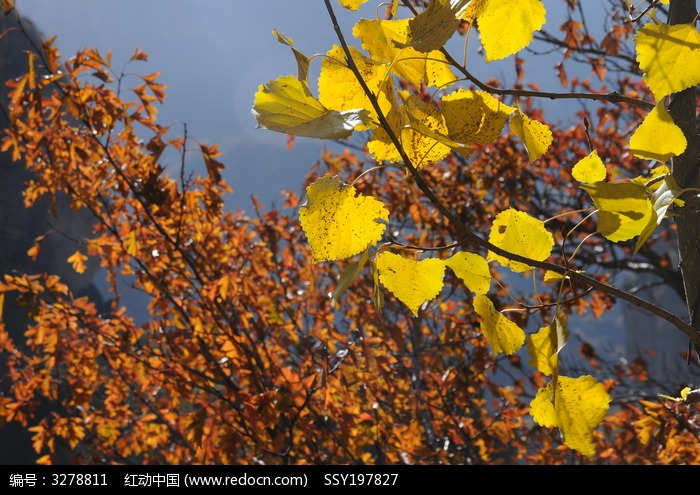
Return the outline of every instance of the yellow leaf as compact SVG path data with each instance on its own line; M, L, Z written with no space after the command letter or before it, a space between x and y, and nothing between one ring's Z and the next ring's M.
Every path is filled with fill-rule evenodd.
M487 62L502 59L516 53L530 44L533 38L534 32L538 31L545 23L546 10L540 0L489 0L483 5L477 5L477 26L485 53Z
M548 126L538 121L531 119L519 111L510 117L510 124L514 134L520 138L525 144L530 160L535 161L541 157L547 150L553 141L552 133Z
M368 112L362 108L342 111L330 110L309 94L308 87L294 76L288 75L259 86L254 99L254 104L252 112L256 119L258 128L266 129L301 136L325 139L339 139L348 137L356 127L367 124L371 121Z
M381 252L376 259L376 263L379 273L379 280L386 289L393 293L395 297L403 303L417 316L419 308L426 302L436 297L442 289L445 265L443 260L431 258L418 261L406 258L390 252Z
M444 262L460 279L462 279L469 289L476 294L486 294L490 288L491 276L487 261L481 256L474 253L464 252L458 252Z
M83 254L79 251L77 251L66 260L72 265L72 267L77 273L81 274L85 272L86 268L85 261L89 258Z
M458 89L443 97L442 102L443 107L442 112L449 132L448 136L456 142L468 144L489 144L496 140L504 128L507 118L516 109L503 103L498 99L485 92L465 89Z
M595 150L587 156L579 161L572 169L572 174L575 179L580 182L594 182L603 181L607 175L605 166Z
M386 226L384 222L388 221L388 211L382 203L371 197L357 196L355 188L342 182L338 176L325 176L308 186L306 191L307 201L300 209L300 224L310 243L314 262L328 261L347 258L363 251L381 239Z
M668 210L673 203L678 201L678 197L687 190L681 189L673 176L669 173L662 180L652 184L652 187L647 187L647 190L651 192L652 211L646 225L640 234L635 247L634 254L636 254L660 224L666 216Z
M489 238L490 243L511 253L520 255L538 261L543 261L549 257L554 243L553 237L546 229L543 222L530 216L526 213L510 208L496 215L492 226ZM515 272L523 272L532 268L522 262L512 261L489 251L488 259L497 261L504 266L508 267Z
M598 382L592 376L587 375L576 378L561 376L549 383L547 387L539 390L535 398L531 403L531 414L536 423L546 427L558 427L563 437L564 444L570 448L588 457L592 457L595 453L592 432L604 418L608 411L611 400L603 385Z
M585 184L580 187L587 191L591 197L597 209L598 223L598 232L611 242L619 242L628 240L640 234L645 228L652 216L653 206L647 195L646 187L633 182L623 183L614 183L598 182L593 184Z
M333 110L342 111L350 110L354 108L364 108L368 113L369 119L356 127L359 131L374 127L373 121L377 121L377 115L369 99L353 73L346 65L346 58L342 47L334 45L322 60L318 82L319 100L325 107ZM392 80L388 77L388 66L378 63L366 57L354 47L350 47L350 52L357 67L369 89L376 97L382 112L386 115L394 105Z
M550 376L557 373L558 367L558 354L565 345L568 339L569 334L567 326L567 318L565 314L558 314L550 325L543 327L535 334L528 336L527 341L528 350L530 357L530 365L545 375Z
M400 48L396 43L405 45L408 41L408 19L394 20L375 20L361 19L353 29L353 35L361 40L362 46L370 55L372 59L390 65L391 72L399 77L407 80L418 87L423 80L428 86L442 87L450 84L457 79L451 70L443 53L437 50L426 53L422 53L411 47Z
M489 0L471 0L467 6L458 13L459 17L467 22L472 23L482 14L488 4Z
M405 46L409 46L421 52L428 52L441 49L449 39L453 36L460 24L455 11L452 6L450 0L433 0L428 5L427 9L413 18L409 20L407 41L405 44L397 42L397 46L401 47Z
M290 47L297 62L298 74L298 79L302 82L308 84L308 75L310 62L308 58L294 47L293 39L287 37L280 33L275 29L273 29L273 34L279 42Z
M646 176L639 176L635 178L631 179L631 181L647 187L648 190L652 192L659 187L662 182L660 178L671 173L670 169L666 164L661 164L651 169Z
M419 169L443 159L451 150L449 146L436 140L433 136L437 134L447 134L447 129L441 114L439 110L429 103L423 102L420 98L405 91L399 91L404 103L403 107L394 109L387 118L392 129L401 142L403 148L414 166ZM400 162L401 157L383 128L378 127L368 145L371 154L378 161ZM414 128L414 124L418 124L419 129ZM427 127L429 135L425 132Z
M651 111L636 130L630 139L630 152L639 158L664 162L675 156L680 155L686 149L687 141L682 131L673 121L663 102L659 102Z
M560 421L554 405L554 396L553 392L556 381L551 381L545 388L539 389L535 397L530 404L530 413L534 421L541 426L551 428L560 426Z
M125 245L127 254L131 256L136 256L138 253L138 243L136 237L136 232L132 230L128 234L125 239Z
M339 0L339 4L346 9L352 11L359 9L359 7L367 1L368 0Z
M543 280L545 282L551 282L559 280L563 280L569 277L567 277L563 275L556 272L550 271L552 270L547 270L544 275Z
M644 72L644 80L654 95L656 101L660 102L666 96L700 84L700 36L694 24L680 24L674 25L649 23L638 30L635 36L637 59L641 68Z
M525 333L520 327L497 311L489 298L484 295L477 295L474 299L474 309L481 319L480 327L482 332L492 348L494 354L502 352L509 355L518 351L523 345L525 341Z
M378 162L384 162L397 163L403 160L398 150L394 145L384 127L377 127L367 144L368 150L373 158ZM386 119L395 136L399 139L405 151L413 163L413 158L408 153L407 147L412 141L411 136L418 134L410 128L407 114L400 108L392 108L390 112L386 115ZM404 129L407 133L404 139Z

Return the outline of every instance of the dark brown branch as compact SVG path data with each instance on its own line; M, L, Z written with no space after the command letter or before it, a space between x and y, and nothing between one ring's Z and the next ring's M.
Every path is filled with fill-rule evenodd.
M683 196L687 203L687 207L676 220L678 231L679 266L682 274L690 320L694 330L695 340L700 334L700 286L699 282L700 266L700 252L698 248L698 234L700 230L700 215L696 209L700 205L697 194L693 192L690 197ZM687 143L685 151L672 159L672 173L677 182L687 188L700 188L700 171L697 166L699 158L698 153L700 149L696 116L696 87L694 86L672 95L668 108L673 121L684 133ZM675 0L670 4L669 25L694 23L697 15L695 0ZM700 349L694 339L695 349Z

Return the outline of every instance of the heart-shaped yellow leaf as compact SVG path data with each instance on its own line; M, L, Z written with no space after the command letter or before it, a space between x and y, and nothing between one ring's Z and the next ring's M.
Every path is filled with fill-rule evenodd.
M635 37L637 57L640 67L644 72L644 79L658 103L666 96L700 84L700 36L694 24L680 24L674 25L649 23L638 30Z
M489 144L496 140L501 133L510 114L516 109L505 104L498 99L485 92L465 89L457 89L442 98L442 111L448 130L450 138L457 142L468 144Z
M548 126L540 122L530 118L517 110L510 118L510 125L513 133L521 139L524 143L531 161L535 161L541 157L547 151L553 140L553 136L551 131Z
M380 240L385 230L388 219L388 211L382 203L371 197L358 196L355 188L351 185L345 184L338 176L325 176L308 186L306 191L307 201L300 209L300 224L310 243L314 262L328 261L347 258L363 251Z
M486 62L502 59L516 53L530 44L536 31L540 30L546 21L546 9L540 0L488 0L484 2L476 2L479 6L465 15L477 15L477 26L486 56Z
M577 181L587 183L601 181L605 179L607 174L605 166L595 150L575 164L572 170L572 175Z
M379 279L383 286L393 293L395 297L403 303L417 316L420 308L424 303L433 299L439 294L443 287L443 281L445 266L445 262L439 259L431 258L418 261L406 258L397 254L388 252L381 252L376 259L376 265L379 272Z
M520 255L538 261L543 261L548 258L554 245L553 236L545 229L543 221L531 217L526 213L510 208L496 215L492 226L489 238L490 243L511 253ZM529 265L489 252L488 259L497 261L504 266L508 267L515 272L524 272L532 268Z
M481 256L475 253L463 252L458 252L444 262L460 279L462 279L469 289L476 294L486 294L490 288L491 276L487 261Z
M576 378L561 376L551 382L544 388L539 390L535 398L530 404L532 418L541 426L559 428L565 445L588 457L592 457L595 453L592 432L604 418L608 411L611 399L604 386L593 377L587 375Z
M635 131L630 140L630 151L639 158L664 162L675 156L682 154L686 148L687 142L682 130L674 123L664 103L662 102L655 106Z

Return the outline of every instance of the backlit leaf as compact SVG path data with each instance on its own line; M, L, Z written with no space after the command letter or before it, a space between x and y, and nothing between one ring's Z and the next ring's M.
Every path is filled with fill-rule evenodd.
M519 137L524 143L531 161L535 161L541 157L547 150L552 143L553 139L552 133L548 126L540 122L530 118L517 110L510 118L510 125L515 135Z
M607 175L605 166L595 150L575 164L572 170L572 175L577 181L585 183L603 181Z
M447 135L447 128L439 110L429 103L423 101L418 97L405 91L400 91L404 105L393 109L388 118L391 127L414 166L419 169L444 158L451 150L449 146L431 137L436 134ZM373 157L378 161L398 162L402 160L400 155L383 128L377 128L372 138L367 145ZM429 136L424 132L426 128L431 131ZM418 122L420 129L413 128Z
M471 0L467 5L467 6L458 12L458 16L462 19L468 21L466 22L472 23L481 15L488 4L489 0Z
M490 243L511 253L520 255L538 261L543 261L549 257L554 243L553 237L546 229L543 221L531 217L526 213L510 208L496 215L492 226L489 238ZM520 262L512 261L489 251L488 259L497 261L504 266L508 267L515 272L523 272L528 270L532 267Z
M380 240L386 226L384 222L388 221L388 211L382 203L371 197L357 195L356 189L351 185L345 184L338 176L323 176L306 189L307 201L300 209L300 224L310 243L314 262L328 261L347 258L363 251Z
M397 43L400 46L409 46L421 52L428 52L441 49L445 44L454 34L459 26L460 22L449 0L433 0L428 5L427 9L413 18L409 20L407 41L405 44Z
M598 223L598 232L610 241L619 242L628 240L640 234L651 219L653 212L653 206L647 195L646 187L633 182L623 183L614 183L598 182L594 184L585 184L580 186L589 193L597 209Z
M441 51L434 50L427 53L423 53L411 47L400 48L396 43L404 45L408 43L409 32L408 19L392 20L375 20L361 19L353 29L353 35L361 40L362 46L370 55L372 59L390 65L391 72L399 77L407 80L418 87L423 80L428 86L441 87L450 84L457 79L451 70L444 55Z
M566 276L550 270L547 270L544 275L543 277L543 281L546 282L552 282L560 280L563 280L567 278Z
M669 208L685 190L680 188L675 179L670 173L663 180L654 184L656 186L653 191L651 200L652 206L651 214L646 225L640 235L637 241L634 252L636 254L649 238L666 216Z
M576 451L588 457L592 457L595 453L595 446L593 439L592 432L604 418L609 408L611 399L604 386L593 377L588 375L575 378L561 376L549 383L546 388L540 389L530 405L532 418L540 425L547 427L558 427L563 437L564 444Z
M372 121L377 121L376 113L369 99L353 73L346 65L346 59L343 49L335 44L322 60L318 81L319 101L327 108L339 111L350 110L354 108L365 108ZM393 106L393 92L391 79L387 77L388 69L386 65L377 63L367 58L354 47L350 47L350 52L355 63L369 89L377 98L380 107L385 116ZM369 120L356 128L362 130L375 126Z
M694 24L680 24L674 25L649 23L638 30L635 37L637 57L640 67L644 72L644 79L655 98L658 103L666 96L693 86L700 84L700 36Z
M481 319L481 330L495 354L502 352L509 355L518 351L523 345L525 341L525 333L520 327L497 311L489 298L484 295L477 295L474 299L474 309Z
M380 252L376 258L376 263L379 273L379 279L383 286L395 295L397 299L403 303L417 316L419 309L424 303L433 299L439 294L443 287L443 281L445 266L445 262L439 259L431 258L418 261L406 258L398 254L387 252Z
M310 63L308 58L294 47L293 39L287 37L280 33L275 29L273 29L273 34L279 42L290 47L297 62L298 74L298 79L308 85L308 73Z
M340 5L346 9L353 11L357 10L363 4L368 0L338 0Z
M546 9L540 0L487 0L484 5L476 5L474 11L470 11L471 15L478 14L477 21L477 26L485 53L487 62L502 59L516 53L530 44L533 38L534 32L538 31L545 23Z
M444 262L460 279L462 279L469 289L476 294L486 294L490 288L491 276L487 261L481 256L474 253L464 252L458 252Z
M301 136L325 139L339 139L349 137L355 128L370 123L370 117L367 111L361 108L342 111L329 110L317 100L310 95L306 85L292 75L282 77L259 86L258 90L255 95L254 104L252 112L256 119L258 128L266 129Z
M449 133L449 137L457 142L469 144L489 144L496 140L501 133L508 117L516 109L503 103L498 99L483 91L477 91L465 89L458 89L442 98L442 111Z
M682 131L673 121L663 102L659 102L649 113L630 138L630 151L639 158L664 162L675 156L680 155L686 149L687 141Z
M527 345L530 358L530 365L545 375L550 376L556 374L558 369L558 354L565 345L568 340L569 334L567 326L567 318L565 314L557 314L551 324L541 328L538 332L527 337Z
M648 191L653 191L660 186L664 177L665 176L671 173L671 169L666 165L662 163L649 170L646 176L639 176L630 180L632 181L646 187Z
M80 252L81 251L77 251L67 259L67 260L75 271L80 274L84 273L86 269L85 261L87 261L88 257Z

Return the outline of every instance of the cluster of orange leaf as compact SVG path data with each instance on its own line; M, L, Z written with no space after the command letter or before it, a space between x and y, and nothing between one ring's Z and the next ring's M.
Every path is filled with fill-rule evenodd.
M261 205L250 215L225 211L223 196L232 191L222 178L218 151L157 122L157 109L166 96L156 73L138 77L130 95L117 92L133 78L113 70L109 56L87 48L65 63L49 40L42 54L29 54L27 74L10 83L10 130L1 147L35 174L24 195L28 207L43 197L67 196L73 208L90 210L96 220L94 233L79 242L68 262L80 273L88 259L97 260L107 274L114 297L105 308L74 294L54 275L7 275L0 284L0 294L20 301L31 321L25 330L0 325L0 343L11 388L0 399L0 423L16 421L30 429L39 463L60 462L66 446L72 463L342 464L635 463L699 461L693 404L614 401L611 413L590 437L599 455L588 459L563 444L558 431L538 427L528 416L532 399L548 383L544 373L532 369L516 355L493 355L480 323L486 313L498 322L510 296L505 281L494 284L492 295L473 306L459 285L416 315L393 297L381 295L364 258L341 260L320 270L309 261L325 259L322 252L310 249L298 217L300 199L290 192L284 210L265 210ZM534 166L515 138L501 135L493 144L480 144L469 163L454 153L422 171L428 184L440 184L441 200L460 206L459 217L484 232L498 213L517 203L532 214L577 207L584 201L561 164L588 155L581 129L553 130L555 147ZM386 232L401 232L405 243L440 246L452 241L450 230L400 170L382 169L370 180L361 173L374 165L369 157L348 150L337 155L326 153L311 171L306 184L322 188L325 174L346 176L362 195L380 198L392 213ZM116 280L128 276L148 300L149 321L136 324L120 301ZM596 118L601 154L615 156L624 145L619 135L604 133L626 107L622 105ZM620 367L602 384L611 395L645 378L633 368ZM612 301L596 293L588 298L571 298L568 307L605 311ZM576 261L613 259L602 241L594 239ZM187 152L200 150L206 174L185 172ZM159 160L167 148L182 155L182 169L166 169ZM445 277L458 277L472 259L454 259ZM554 296L545 290L528 301L546 308ZM525 329L529 313L524 311L508 317ZM571 230L575 220L556 219L558 228ZM468 288L481 293L484 279L476 278ZM538 196L536 183L558 193ZM411 98L430 98L418 86ZM146 61L146 54L136 51L133 62ZM346 280L353 280L352 290L342 290ZM36 256L42 246L38 242L29 255ZM531 345L551 342L534 338Z

